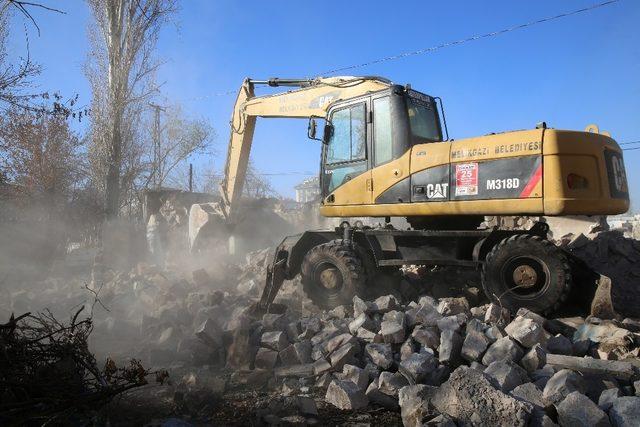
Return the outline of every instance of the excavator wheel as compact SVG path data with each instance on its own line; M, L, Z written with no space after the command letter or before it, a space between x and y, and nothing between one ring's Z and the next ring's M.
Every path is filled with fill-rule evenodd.
M320 308L333 308L340 305L351 303L353 298L363 288L366 281L365 272L361 260L352 248L342 244L342 240L336 240L313 247L304 257L301 267L301 275L303 288L308 297Z
M523 234L518 234L505 239L495 246L487 256L482 270L482 282L484 291L488 298L513 312L522 307L545 315L554 312L566 299L570 291L572 282L571 271L568 259L564 252L552 243L538 236Z

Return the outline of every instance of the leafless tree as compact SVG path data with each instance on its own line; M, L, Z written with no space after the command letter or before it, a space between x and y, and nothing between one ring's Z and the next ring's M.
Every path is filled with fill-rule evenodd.
M92 47L87 66L87 74L92 87L92 150L98 173L105 201L105 220L118 216L120 206L123 164L127 150L137 150L133 145L140 106L158 91L153 78L160 63L153 56L160 29L171 17L176 8L176 0L87 0L95 20L95 30L90 32Z
M210 123L203 119L192 119L186 116L181 106L176 104L164 109L164 120L160 121L160 125L158 130L157 141L148 140L150 145L146 151L152 156L148 159L151 166L150 172L146 180L145 187L150 186L152 180L158 188L168 182L175 182L180 174L174 174L178 165L183 165L188 158L195 154L213 154L211 144L216 135ZM147 135L153 135L154 131L149 131ZM157 150L152 146L157 143Z
M245 181L243 188L243 196L251 198L280 197L279 193L274 188L267 175L263 174L257 170L252 161L250 159L248 166ZM220 191L219 187L223 177L220 173L213 171L203 175L207 178L200 188L205 192L216 194Z

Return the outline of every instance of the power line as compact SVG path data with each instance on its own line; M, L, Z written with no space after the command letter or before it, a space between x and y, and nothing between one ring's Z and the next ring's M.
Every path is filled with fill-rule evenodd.
M404 58L406 57L429 53L445 48L473 41L491 37L518 30L533 26L539 24L551 21L589 11L618 2L620 0L609 0L604 2L596 4L583 8L564 13L559 14L520 24L487 33L474 35L469 37L440 44L432 47L406 52L377 59L367 62L338 68L321 73L320 75L325 75L365 67L376 64Z
M491 37L526 28L543 23L590 11L599 8L619 2L621 0L610 0L586 7L563 13L516 25L487 33L475 35L453 41L447 42L431 47L402 53L381 58L358 64L350 65L322 72L317 74L319 76L331 74L338 72L361 68L376 64L400 59L412 56L434 52L445 48L462 44L473 41ZM230 90L187 99L191 101L203 100L215 97L224 96L228 96L236 94L238 90Z
M635 140L637 141L631 141L627 142L619 143L619 145L627 145L636 144L640 143L640 140Z

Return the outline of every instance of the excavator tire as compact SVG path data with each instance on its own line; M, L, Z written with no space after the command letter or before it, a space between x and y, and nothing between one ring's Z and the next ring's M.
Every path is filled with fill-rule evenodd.
M522 307L544 315L549 314L557 310L566 299L571 289L572 277L568 259L564 252L552 243L538 236L525 234L511 236L503 240L494 247L486 257L482 272L482 282L484 291L488 298L513 312Z
M313 247L305 256L301 266L301 276L303 289L307 296L320 308L333 308L340 305L351 303L354 296L359 293L364 286L366 281L365 272L361 261L355 251L348 246L342 244L342 240L336 240Z

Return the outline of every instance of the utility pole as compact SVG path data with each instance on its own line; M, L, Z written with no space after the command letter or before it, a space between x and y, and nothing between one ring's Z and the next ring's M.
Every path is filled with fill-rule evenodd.
M189 165L189 192L192 192L193 190L193 166L191 162Z
M154 109L154 121L153 142L154 146L153 155L153 184L156 189L160 186L162 177L161 178L160 169L161 148L160 139L160 112L166 111L165 108L157 104L149 103L150 107Z

